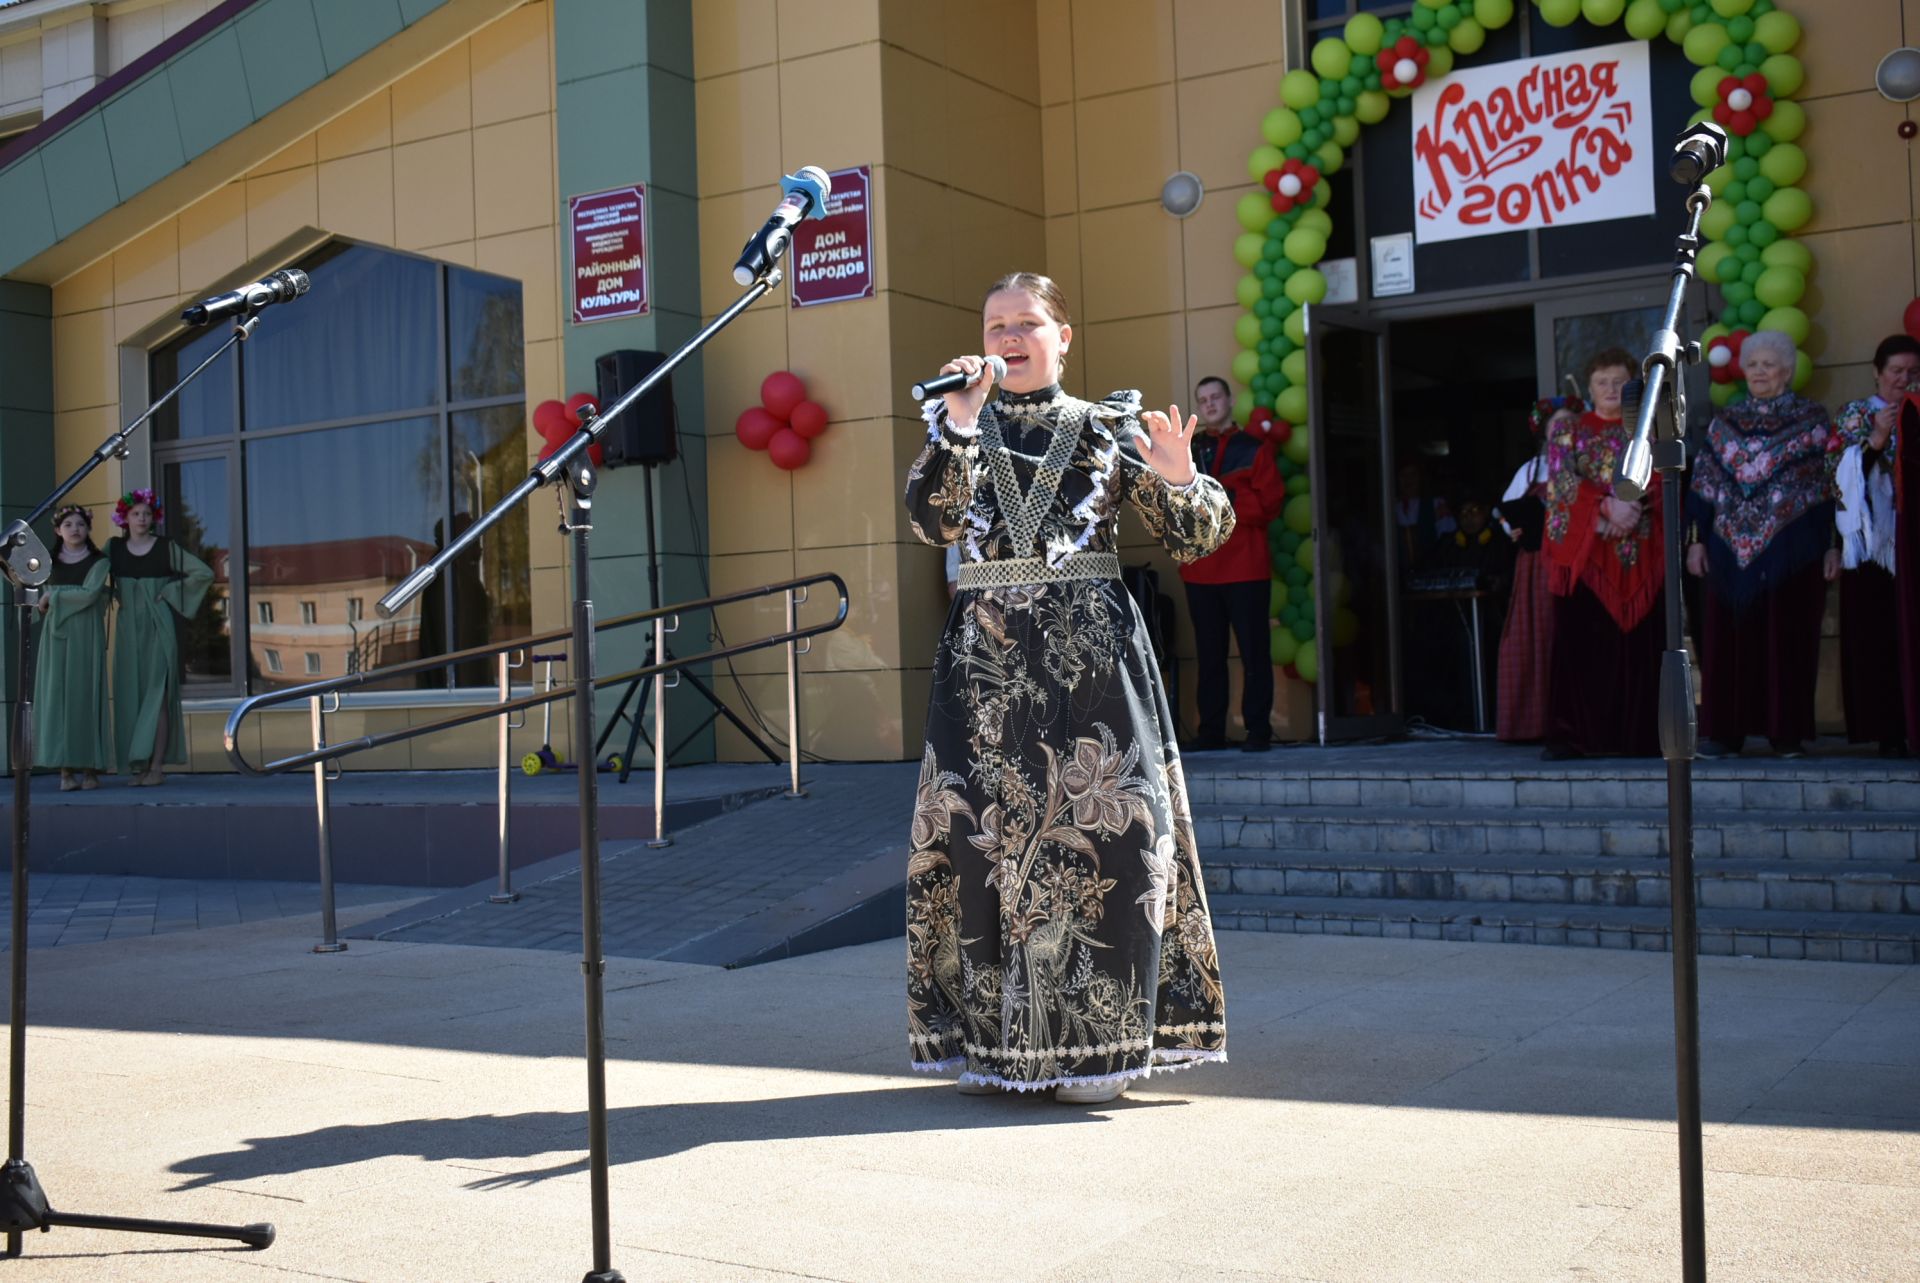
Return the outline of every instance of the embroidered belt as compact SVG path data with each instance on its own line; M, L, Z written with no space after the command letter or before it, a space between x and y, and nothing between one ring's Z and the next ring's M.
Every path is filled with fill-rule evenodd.
M1078 579L1119 578L1121 567L1117 553L1079 552L1069 556L1058 566L1051 566L1041 557L1012 558L979 562L966 562L960 566L959 583L961 590L1009 587Z

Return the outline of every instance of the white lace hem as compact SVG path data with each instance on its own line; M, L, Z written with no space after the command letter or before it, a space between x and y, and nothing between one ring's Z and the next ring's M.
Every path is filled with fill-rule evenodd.
M913 1072L942 1073L962 1068L958 1081L989 1086L1013 1092L1033 1092L1065 1086L1098 1086L1149 1078L1154 1072L1171 1073L1205 1063L1228 1063L1226 1050L1154 1048L1146 1065L1110 1074L1085 1076L1068 1075L1039 1080L1008 1080L996 1074L985 1074L963 1069L968 1059L963 1055L950 1057L934 1062L910 1061Z

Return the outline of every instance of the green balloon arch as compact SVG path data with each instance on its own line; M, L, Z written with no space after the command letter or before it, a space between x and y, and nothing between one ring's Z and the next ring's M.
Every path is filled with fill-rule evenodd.
M1515 0L1419 0L1411 15L1383 20L1363 12L1311 47L1308 68L1287 72L1279 86L1280 103L1260 121L1261 144L1249 155L1248 172L1262 187L1239 198L1234 258L1246 271L1236 286L1242 314L1235 325L1236 419L1264 426L1282 445L1280 465L1291 495L1304 499L1308 445L1304 306L1324 300L1328 283L1319 268L1331 230L1329 178L1339 171L1363 127L1386 119L1395 100L1451 73L1457 56L1471 56L1515 17ZM1714 119L1729 131L1728 163L1705 178L1715 200L1703 220L1698 275L1720 287L1724 307L1700 339L1713 364L1712 401L1722 406L1745 394L1736 355L1746 332L1782 330L1803 348L1813 324L1802 308L1813 256L1796 236L1812 217L1813 206L1802 185L1809 161L1798 141L1805 130L1804 67L1793 53L1803 34L1798 19L1765 0L1535 0L1543 21L1560 28L1582 18L1599 27L1621 22L1636 40L1668 39L1698 68L1690 84L1697 120ZM1295 549L1271 535L1277 599L1292 603L1277 617L1292 646L1276 640L1273 657L1311 681L1298 656L1313 636L1311 571L1304 580ZM1274 527L1296 541L1309 535L1291 501L1287 521ZM1792 386L1803 389L1813 371L1803 350Z

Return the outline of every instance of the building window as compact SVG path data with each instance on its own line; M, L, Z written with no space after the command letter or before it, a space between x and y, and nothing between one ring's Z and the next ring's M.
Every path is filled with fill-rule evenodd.
M265 667L268 672L277 674L283 671L281 656L278 650L266 647L263 651Z
M305 652L304 657L306 674L316 676L321 674L321 655L315 652Z
M517 511L492 528L473 551L394 619L369 620L360 603L385 592L462 531L526 474L524 352L521 289L515 281L378 248L336 241L296 264L312 276L313 289L297 306L272 310L249 342L224 356L154 418L154 454L171 534L217 570L213 598L234 594L254 602L240 636L212 609L186 645L187 681L234 691L285 686L267 657L275 602L296 603L325 671L353 672L507 639L532 630L527 512ZM167 388L227 337L218 326L183 335L151 355L151 384ZM417 674L402 686L490 685L490 664ZM320 602L347 597L345 616L320 622Z

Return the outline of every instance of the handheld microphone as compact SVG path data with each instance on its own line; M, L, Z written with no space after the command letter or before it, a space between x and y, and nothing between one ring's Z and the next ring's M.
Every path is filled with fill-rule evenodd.
M984 357L984 368L970 377L965 372L957 371L913 384L910 389L912 397L917 401L974 386L986 370L991 370L996 382L1003 381L1007 373L1007 367L1004 359L995 354Z
M804 218L824 218L826 202L831 190L831 179L825 171L815 166L807 166L782 180L783 198L765 225L746 242L734 269L734 279L739 286L748 286L768 272L785 252L790 242L792 227Z
M182 311L181 319L189 325L198 326L230 316L249 315L271 304L287 302L309 291L312 282L306 273L296 269L280 269L259 281L236 290L204 300Z

